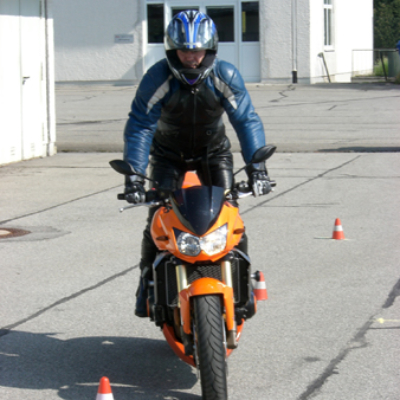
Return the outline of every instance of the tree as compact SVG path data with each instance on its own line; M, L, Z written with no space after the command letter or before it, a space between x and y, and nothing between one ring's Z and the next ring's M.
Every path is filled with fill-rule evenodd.
M396 44L400 39L400 0L374 0L374 48L394 48Z

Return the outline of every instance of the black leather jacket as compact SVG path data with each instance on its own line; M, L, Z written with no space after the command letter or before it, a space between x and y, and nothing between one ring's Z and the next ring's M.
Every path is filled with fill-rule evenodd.
M225 128L221 118L225 110L238 136L245 161L249 162L252 156L257 149L265 145L265 137L262 123L255 111L241 76L235 67L227 62L216 59L211 73L202 84L195 86L186 86L179 82L172 74L165 59L153 65L144 76L133 101L131 110L124 134L125 145L124 152L124 158L139 172L144 173L147 166L151 145L157 146L168 151L168 155L174 158L187 159L204 156L208 152L223 146L229 146L229 142L225 134Z
M192 87L184 86L173 94L167 103L163 106L154 139L158 144L172 151L184 159L199 157L206 151L211 151L220 147L223 141L227 139L225 135L225 127L222 121L222 115L224 111L220 101L209 87L204 83L196 87Z

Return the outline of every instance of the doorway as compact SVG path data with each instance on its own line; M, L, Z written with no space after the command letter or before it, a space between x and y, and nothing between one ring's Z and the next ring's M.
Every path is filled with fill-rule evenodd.
M147 40L145 44L144 69L146 70L157 61L165 57L163 42L164 31L172 17L178 12L189 9L195 9L205 13L211 17L217 26L219 37L218 57L233 64L238 68L246 82L260 82L260 70L259 18L259 5L258 1L246 2L235 0L222 0L218 2L206 1L186 0L183 7L181 1L173 0L164 2L164 4L147 1Z

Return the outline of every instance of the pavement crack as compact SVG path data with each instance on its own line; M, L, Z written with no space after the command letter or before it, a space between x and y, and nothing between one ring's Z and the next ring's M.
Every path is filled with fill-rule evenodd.
M138 267L138 265L134 265L136 266L131 267L113 275L95 284L63 298L57 301L33 314L25 318L7 326L0 328L0 338L6 335L11 331L19 326L36 318L48 311L60 305L68 302L88 292L95 290L104 285L127 274Z
M280 106L283 107L298 107L314 105L333 104L340 104L342 105L348 103L352 103L365 101L376 100L378 101L384 99L393 99L400 98L400 95L395 95L391 96L380 96L365 98L358 98L342 100L332 100L311 102L302 102L290 104L285 103ZM258 105L257 110L261 110L271 108L275 108L275 105L270 105L262 106ZM275 103L279 102L282 98L273 100L269 102Z
M57 123L57 126L78 125L99 124L106 124L116 122L126 121L126 118L123 119L121 118L118 119L100 120L76 121L74 122L61 122Z
M382 307L384 309L390 308L394 303L396 299L396 298L400 296L400 279L399 279L389 294L387 299Z
M353 338L346 347L339 352L338 356L331 360L328 365L319 377L312 382L307 388L298 398L298 400L306 400L310 399L315 396L325 383L332 375L339 374L337 368L340 363L347 358L347 357L352 351L366 348L368 344L365 338L367 332L375 320L375 316L369 318L367 322L358 330Z
M339 352L338 356L331 360L329 364L318 378L316 378L298 398L298 400L308 400L317 395L319 391L330 377L331 376L338 373L337 368L340 363L345 360L350 353L355 350L360 350L368 347L369 346L366 335L369 330L376 329L383 329L381 328L372 328L372 326L376 321L376 316L380 313L381 309L365 322L363 326L359 328L353 337L348 343L346 347ZM380 309L390 308L393 305L395 300L400 294L400 279L399 279L389 294L387 300ZM391 327L388 329L398 329L398 327Z
M340 169L347 165L352 163L362 156L358 155L350 160L343 163L336 167L330 169L299 184L294 186L291 188L281 193L277 194L277 195L262 202L256 205L241 213L241 215L243 215L255 210L259 207L271 202L295 190L316 180L319 179L332 172Z
M286 95L286 92L293 91L297 90L296 89L293 85L289 85L287 89L283 91L279 92L280 98L271 100L270 102L273 103L277 103L281 101L281 100L290 96Z
M28 217L34 215L40 214L47 211L55 209L59 207L73 203L73 202L81 200L102 193L112 190L121 186L122 185L118 185L114 187L113 187L86 195L67 201L47 208L33 212L22 215L6 220L0 221L0 225L14 221Z

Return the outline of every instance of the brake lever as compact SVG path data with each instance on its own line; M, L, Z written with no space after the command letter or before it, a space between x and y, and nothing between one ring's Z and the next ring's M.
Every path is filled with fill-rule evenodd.
M151 202L144 203L132 204L127 205L129 206L121 207L119 210L120 213L124 212L126 210L131 208L142 207L146 207L150 208L158 206L163 204L162 201L149 201Z

